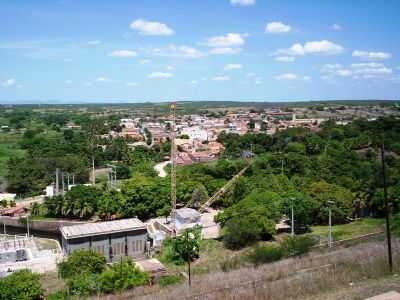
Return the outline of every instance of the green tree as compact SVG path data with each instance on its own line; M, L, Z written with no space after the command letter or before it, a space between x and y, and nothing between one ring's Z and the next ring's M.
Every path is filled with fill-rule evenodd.
M58 264L58 271L60 276L64 279L68 279L80 274L99 274L106 269L106 261L105 257L93 251L83 250L76 250L64 261Z
M179 257L180 257L186 262L188 266L188 271L189 279L188 281L190 287L191 283L191 262L195 259L199 257L201 231L197 228L187 230L182 234L175 239L174 243L175 251Z
M43 299L43 290L40 283L40 275L33 273L29 270L19 270L4 278L0 280L0 300L36 300Z

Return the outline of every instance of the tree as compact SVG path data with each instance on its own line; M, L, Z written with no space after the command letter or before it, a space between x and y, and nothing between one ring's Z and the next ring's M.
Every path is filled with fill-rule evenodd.
M192 193L191 202L191 206L194 207L198 207L205 202L209 198L207 190L203 184L199 184L193 191Z
M100 274L106 267L106 260L104 256L93 251L83 250L75 250L68 258L68 259L58 264L58 271L60 276L64 279L68 279L80 274Z
M43 299L43 290L40 283L40 275L33 273L29 270L19 270L4 278L0 280L0 300L36 300Z
M200 243L201 231L197 228L191 229L186 230L183 234L177 237L174 242L175 251L179 257L180 257L186 262L188 266L188 271L189 279L188 281L190 287L191 283L191 272L190 263L195 259L199 257Z
M130 258L125 258L118 262L114 263L110 268L106 270L101 273L98 279L100 287L100 291L104 293L111 293L116 291L120 292L133 287L143 285L149 282L150 279L149 274L141 271L135 265Z
M81 219L86 219L92 217L97 210L97 205L98 199L101 195L101 192L93 186L77 185L79 186L74 186L71 190L67 192L64 198L63 207L62 211L63 215L73 217L77 217Z

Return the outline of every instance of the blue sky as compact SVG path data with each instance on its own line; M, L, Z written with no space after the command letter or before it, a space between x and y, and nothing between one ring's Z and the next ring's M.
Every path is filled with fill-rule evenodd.
M1 0L0 8L0 103L45 102L129 102L187 100L217 100L256 101L342 99L400 99L400 94L400 17L400 1L394 0L330 0L290 0L269 1L265 0L117 0L113 1L99 0Z

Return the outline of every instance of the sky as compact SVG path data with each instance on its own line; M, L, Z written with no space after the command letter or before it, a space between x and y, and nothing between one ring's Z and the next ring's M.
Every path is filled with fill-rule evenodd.
M174 100L281 101L352 99L400 99L400 17L400 0L327 0L321 1L307 0L115 0L0 0L0 103L61 103L170 101Z

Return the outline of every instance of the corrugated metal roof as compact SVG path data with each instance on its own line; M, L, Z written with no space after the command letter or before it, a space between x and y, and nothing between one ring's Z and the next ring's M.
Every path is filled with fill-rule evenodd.
M130 218L132 219L127 219L94 223L80 224L81 225L64 226L60 229L63 236L67 239L89 236L119 232L123 232L133 230L142 229L146 229L146 225L137 218Z

